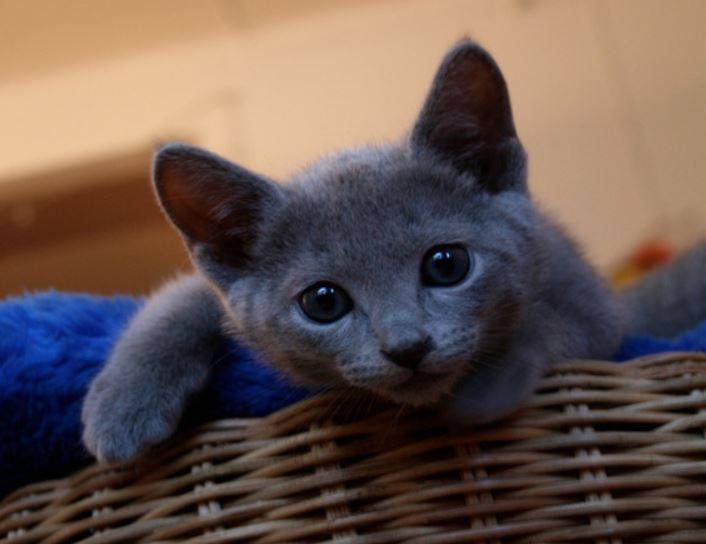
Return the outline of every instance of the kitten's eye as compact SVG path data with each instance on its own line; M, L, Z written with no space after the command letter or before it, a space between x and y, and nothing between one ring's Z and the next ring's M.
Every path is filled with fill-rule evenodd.
M352 306L352 302L349 296L344 289L334 284L326 282L321 282L313 285L303 291L299 298L300 307L307 316L314 321L322 323L330 323L339 319L351 310Z
M431 286L450 286L458 283L465 278L470 268L471 260L469 255L465 248L458 245L440 245L430 249L423 258L421 271L424 284Z

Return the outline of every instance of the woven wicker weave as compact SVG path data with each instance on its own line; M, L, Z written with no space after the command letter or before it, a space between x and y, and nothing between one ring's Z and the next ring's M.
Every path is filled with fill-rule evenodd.
M257 542L414 543L489 542L706 543L706 354L673 354L626 363L576 362L559 366L547 375L529 407L506 425L461 432L447 429L429 413L402 413L396 408L342 401L322 395L259 420L227 420L208 424L152 456L149 465L126 467L92 466L67 479L31 485L10 495L0 505L0 536L3 542L202 542Z

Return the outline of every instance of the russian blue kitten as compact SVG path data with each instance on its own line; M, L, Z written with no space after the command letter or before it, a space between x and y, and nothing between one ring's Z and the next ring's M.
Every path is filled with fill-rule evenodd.
M154 161L154 185L164 210L183 237L198 271L159 290L130 325L88 393L83 412L85 446L101 460L131 459L173 434L189 400L205 383L218 336L229 332L299 382L333 387L353 386L411 405L434 404L456 422L473 425L501 418L521 405L548 364L566 359L609 357L622 337L621 306L563 232L537 210L526 188L526 155L516 133L506 84L494 60L475 43L461 42L443 60L411 134L402 144L349 150L326 157L282 186L203 150L175 143L160 150Z

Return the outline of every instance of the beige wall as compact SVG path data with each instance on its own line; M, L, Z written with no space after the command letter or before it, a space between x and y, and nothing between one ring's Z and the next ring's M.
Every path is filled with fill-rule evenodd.
M644 235L686 216L692 228L706 229L705 153L705 3L701 0L575 0L303 1L198 1L0 2L0 113L0 185L24 175L140 147L175 135L191 138L257 170L278 177L328 151L346 145L400 137L412 121L440 56L460 35L473 35L495 54L509 81L520 133L531 155L530 180L539 200L577 235L597 264L608 267Z

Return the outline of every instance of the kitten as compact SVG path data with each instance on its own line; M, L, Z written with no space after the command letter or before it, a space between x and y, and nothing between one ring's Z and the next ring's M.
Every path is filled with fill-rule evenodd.
M444 58L410 135L403 144L349 150L324 158L282 186L205 151L176 143L159 150L154 162L154 187L166 214L183 237L198 271L160 289L131 323L91 387L83 407L84 443L100 460L121 460L135 457L173 434L188 402L206 383L216 340L227 331L302 384L357 387L412 405L435 404L454 421L469 425L497 420L518 408L549 363L574 358L606 358L614 352L622 336L624 319L620 304L564 233L537 209L526 189L526 155L516 133L506 84L493 58L475 43L462 42Z

